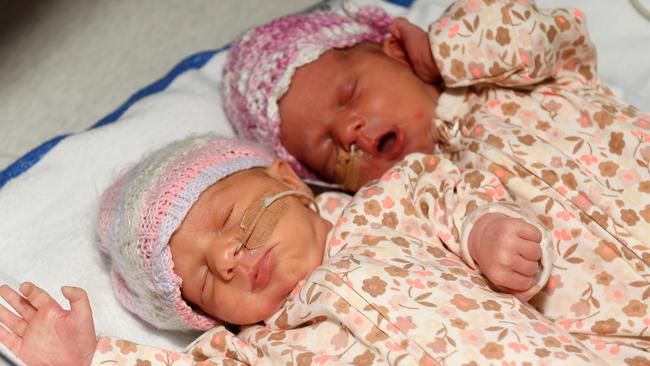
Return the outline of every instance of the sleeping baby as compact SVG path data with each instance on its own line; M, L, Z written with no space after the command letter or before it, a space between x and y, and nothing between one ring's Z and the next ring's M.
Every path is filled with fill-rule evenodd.
M441 155L411 154L351 199L327 193L319 198L319 206L324 213L343 208L334 225L319 215L309 189L284 160L274 160L263 148L243 142L205 135L184 139L152 153L122 175L103 194L99 218L100 245L110 258L115 295L127 309L157 328L206 331L182 353L158 349L107 336L96 339L89 302L83 289L64 287L63 295L70 300L71 310L63 310L48 294L29 282L20 286L21 295L7 286L0 287L0 295L16 310L17 316L0 306L0 341L29 365L85 365L340 364L438 364L532 362L539 364L608 364L620 356L632 360L646 356L642 337L612 340L607 336L616 332L609 318L634 320L644 309L642 299L627 291L624 295L639 305L614 308L591 316L607 330L600 336L587 329L570 334L523 301L543 287L550 267L548 232L526 211L512 204L512 198L493 173L472 169L461 171ZM610 265L595 252L583 259L610 271ZM615 287L635 275L623 268L619 273L626 278L608 278ZM610 355L609 345L617 344L619 351Z
M326 180L353 191L377 178L410 152L440 153L461 170L475 169L494 173L516 204L540 221L553 240L554 264L550 282L530 301L543 315L571 333L610 337L619 341L585 343L595 351L617 357L611 364L626 364L621 348L636 347L634 337L646 337L650 318L650 245L650 115L616 98L597 74L596 49L591 42L584 13L577 9L540 10L533 1L455 0L425 31L403 19L392 19L379 8L355 8L344 0L346 15L329 12L292 15L274 20L245 32L231 47L224 71L223 95L226 113L241 137L269 145L304 177Z

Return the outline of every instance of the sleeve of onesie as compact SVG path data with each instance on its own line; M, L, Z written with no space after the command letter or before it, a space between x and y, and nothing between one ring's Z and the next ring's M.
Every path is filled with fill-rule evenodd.
M411 154L402 165L409 176L414 204L431 222L437 236L446 247L460 257L472 268L479 270L469 253L468 246L469 235L475 223L484 215L490 213L500 213L511 217L520 218L533 225L542 233L541 245L543 254L541 275L533 292L539 292L550 276L552 250L550 237L547 231L535 218L513 203L513 199L497 177L490 172L473 169L468 169L461 172L452 162L441 156L433 155Z
M589 37L583 12L577 9L567 9L539 10L533 1L479 0L461 0L453 3L440 18L429 26L429 42L434 59L448 87L461 87L485 83L508 87L527 87L552 78L560 82L577 80L583 83L589 83L596 79L596 50Z
M242 341L236 338L233 334L223 327L217 327L200 336L182 352L173 351L139 344L126 340L109 336L99 336L96 348L91 365L93 366L114 365L119 366L124 365L173 366L220 365L244 365L251 364L246 359L249 353ZM253 357L256 358L252 352Z

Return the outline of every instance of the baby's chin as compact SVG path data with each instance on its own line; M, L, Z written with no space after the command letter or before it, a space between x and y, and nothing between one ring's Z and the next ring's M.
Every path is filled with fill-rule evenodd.
M359 177L359 182L357 190L366 184L372 181L376 180L380 178L400 160L395 161L379 160L378 161L372 162L361 171Z

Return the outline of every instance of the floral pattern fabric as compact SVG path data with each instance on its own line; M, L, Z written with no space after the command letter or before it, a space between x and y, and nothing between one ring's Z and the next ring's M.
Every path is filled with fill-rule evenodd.
M449 89L440 98L437 110L438 125L448 127L449 139L441 145L441 151L461 168L483 169L496 174L519 206L530 212L552 233L555 261L550 283L531 302L539 311L613 364L650 364L649 346L650 302L650 116L615 98L596 73L596 50L590 41L583 12L576 9L541 11L530 1L471 1L455 2L429 30L432 53Z

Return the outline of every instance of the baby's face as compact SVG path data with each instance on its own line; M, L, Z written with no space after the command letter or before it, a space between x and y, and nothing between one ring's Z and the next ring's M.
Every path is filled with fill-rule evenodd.
M378 177L410 152L432 152L434 147L432 135L432 125L439 92L436 87L419 79L407 61L376 44L364 43L348 49L328 51L317 60L298 69L294 75L290 88L279 102L281 121L281 140L286 149L300 161L330 181L334 181L338 156L341 150L349 151L351 145L362 152L363 159L360 163L359 186Z
M251 241L262 238L263 242L247 243L247 247L256 249L240 248L241 239L248 234L241 227L242 221L249 224L256 211L247 210L268 193L275 193L296 188L311 193L286 163L277 161L270 168L245 170L232 175L213 185L202 193L170 240L170 245L175 271L182 279L181 291L185 299L194 304L213 317L228 323L241 325L252 324L268 318L282 305L288 295L298 282L308 276L322 261L324 246L331 224L323 219L298 197L292 196L283 198L272 205L281 204L282 209L263 213L259 222L268 229L266 234L254 230ZM276 219L268 219L275 213Z

